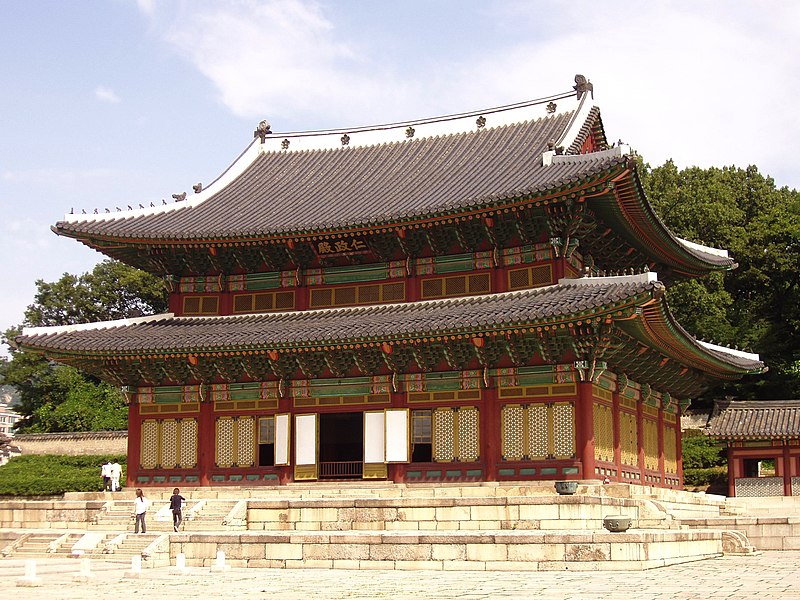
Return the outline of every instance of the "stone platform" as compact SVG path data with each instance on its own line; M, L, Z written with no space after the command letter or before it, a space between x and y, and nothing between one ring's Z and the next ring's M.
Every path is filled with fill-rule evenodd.
M149 489L145 492L153 502L146 536L131 533L132 499L128 493L68 494L64 500L0 502L0 553L7 557L89 556L105 560L127 560L138 554L146 567L174 565L181 554L187 566L212 568L222 552L231 566L290 568L465 570L640 570L720 556L725 552L744 553L753 551L746 537L739 532L699 524L726 517L724 498L632 485L583 482L574 496L557 496L551 482L456 485L355 484L297 485L263 488L181 488L188 501L183 531L173 533L170 519L155 520L155 511L164 507L171 490ZM602 528L604 518L618 515L628 517L633 525L627 532L611 533Z

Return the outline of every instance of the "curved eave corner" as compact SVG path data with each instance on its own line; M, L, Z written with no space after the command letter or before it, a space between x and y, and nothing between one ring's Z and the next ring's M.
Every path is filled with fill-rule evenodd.
M666 356L684 366L703 370L711 376L726 379L745 375L765 373L767 369L758 355L711 344L696 339L680 326L669 311L665 301L662 297L654 304L645 308L636 319L618 322L618 326L633 337L656 348Z
M628 243L647 256L652 256L654 261L676 272L689 277L704 276L715 271L725 271L734 269L737 265L728 255L727 251L704 246L679 238L668 228L657 214L645 194L632 153L627 155L629 168L615 183L613 190L603 196L598 196L595 201L595 207L611 225L616 224Z

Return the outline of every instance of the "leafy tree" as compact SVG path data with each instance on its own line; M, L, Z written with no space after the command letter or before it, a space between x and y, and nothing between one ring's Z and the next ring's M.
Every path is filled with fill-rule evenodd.
M698 280L682 281L670 286L667 292L668 301L678 320L692 333L701 338L732 346L747 348L759 353L770 369L763 377L753 377L715 389L714 396L731 395L742 398L780 399L800 397L800 276L800 192L776 187L772 178L764 177L754 165L743 169L732 167L703 169L696 167L679 170L671 160L652 170L647 164L641 169L643 184L650 200L666 225L678 236L692 241L730 250L740 266L724 276L717 274Z
M13 386L18 392L18 411L23 417L15 428L21 432L47 432L125 429L127 421L127 412L120 391L112 386L69 366L54 363L35 353L17 351L11 342L20 331L20 327L5 332L3 341L11 347L11 360L0 363L0 383ZM165 291L161 279L115 261L107 260L96 265L92 272L77 276L65 274L55 284L38 280L35 299L25 312L25 326L51 326L117 319L137 315L164 312L167 308Z

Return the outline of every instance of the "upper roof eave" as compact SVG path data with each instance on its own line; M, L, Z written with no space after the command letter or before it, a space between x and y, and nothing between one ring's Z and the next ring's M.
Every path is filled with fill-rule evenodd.
M348 130L271 134L262 142L254 141L215 183L181 202L118 213L68 215L54 227L57 233L78 239L191 241L311 232L362 225L369 226L431 214L445 214L471 207L488 206L519 195L536 194L580 179L580 172L541 168L541 153L554 141L572 146L582 141L600 113L586 92L576 99L571 92L534 101L443 118ZM293 213L285 208L305 199L327 194L328 200L312 207L299 205ZM246 225L226 222L245 208L252 217ZM314 148L301 148L309 139L314 142ZM340 139L343 135L351 138L345 147ZM475 125L475 114L487 124ZM403 188L392 198L389 190ZM237 210L235 200L246 203ZM289 141L288 148L275 146ZM422 183L425 189L413 195ZM309 174L315 181L309 186Z

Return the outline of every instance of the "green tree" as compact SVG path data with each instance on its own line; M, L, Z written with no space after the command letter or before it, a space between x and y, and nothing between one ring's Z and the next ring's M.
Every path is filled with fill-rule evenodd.
M777 188L772 178L762 176L754 165L743 169L732 167L703 169L696 167L679 170L671 160L658 168L642 167L642 181L649 199L666 225L678 236L695 242L729 250L739 266L725 275L715 274L702 279L677 282L668 288L667 299L678 320L693 334L703 339L758 352L770 369L764 376L748 378L713 390L713 396L731 395L741 398L779 399L800 397L800 276L800 195L795 189Z
M17 410L23 417L17 425L17 432L39 432L78 431L124 429L127 423L127 412L120 390L74 368L50 361L37 354L14 349L13 338L20 333L20 327L5 332L3 341L11 347L11 360L0 363L0 384L12 385L18 392ZM49 283L39 280L34 301L25 312L24 326L52 326L118 319L136 315L164 312L167 307L166 294L161 279L115 261L107 260L98 264L91 272L78 276L64 274L57 282Z

